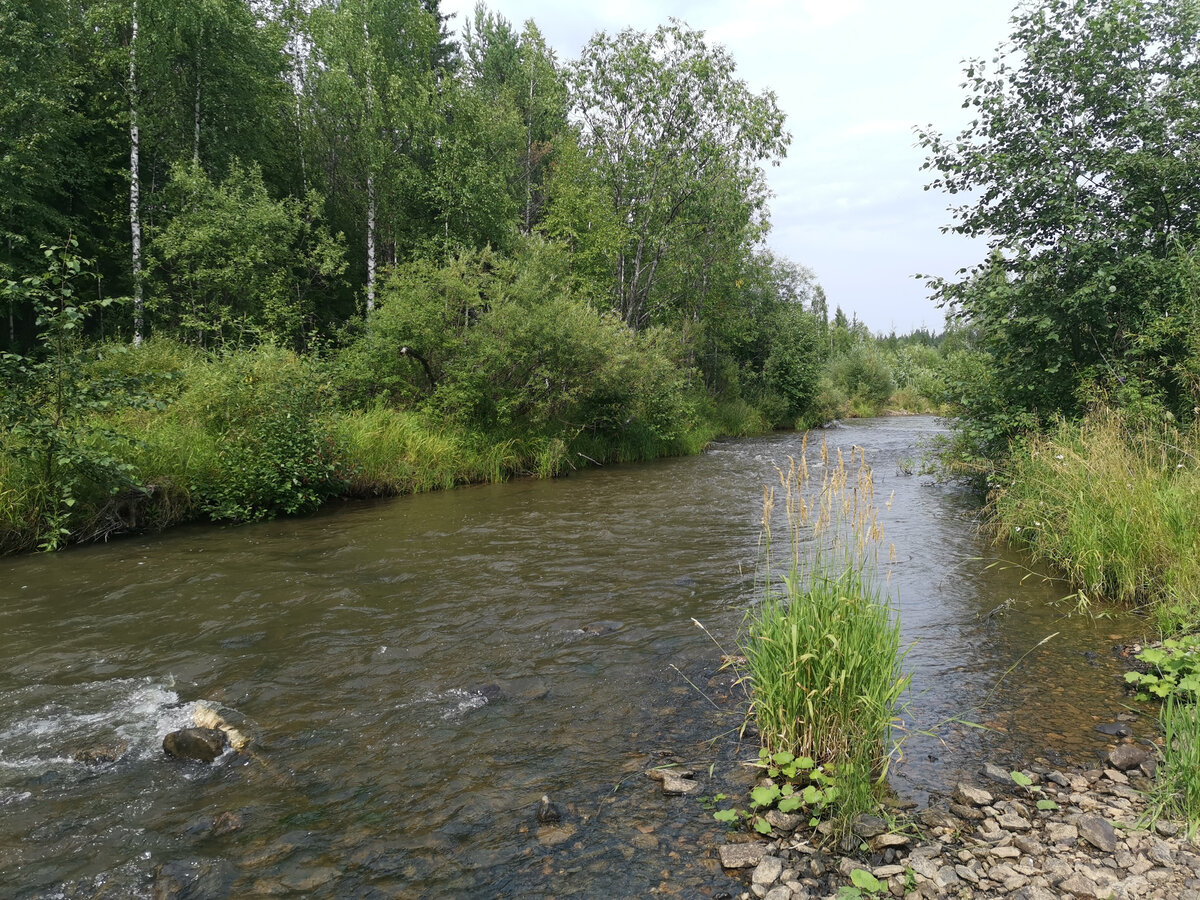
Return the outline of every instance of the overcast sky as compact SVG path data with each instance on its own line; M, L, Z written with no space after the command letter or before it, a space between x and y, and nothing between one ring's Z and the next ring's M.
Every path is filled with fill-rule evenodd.
M814 270L827 292L831 311L838 305L866 322L872 330L905 332L923 325L940 331L944 317L914 273L947 275L986 256L982 246L938 231L950 221L946 194L922 190L930 175L919 170L923 159L912 128L929 124L955 134L965 122L962 60L990 56L1006 37L1014 0L715 0L688 3L675 0L613 0L567 4L558 0L492 0L487 6L520 28L531 17L562 62L572 61L595 30L652 29L675 16L727 47L738 63L738 74L754 90L776 92L794 138L785 162L767 173L773 190L771 247L774 251ZM458 27L473 14L476 0L441 0L442 12L458 14L451 24Z

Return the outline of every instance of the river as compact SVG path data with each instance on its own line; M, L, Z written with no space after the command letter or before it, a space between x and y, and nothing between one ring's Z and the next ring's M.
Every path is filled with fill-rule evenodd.
M744 610L756 598L762 492L801 445L799 434L722 441L700 456L588 470L557 480L526 480L326 509L311 517L240 527L183 527L157 535L0 562L0 881L14 898L147 897L172 880L201 896L285 895L336 898L642 896L654 891L704 897L738 889L713 858L723 833L695 797L664 797L643 772L672 754L692 764L707 793L742 785L736 760L754 756L753 744L739 744L719 647L733 651ZM1091 729L1120 709L1120 668L1109 650L1144 627L1129 615L1075 615L1063 588L977 535L975 501L961 489L918 474L921 447L939 428L932 418L866 420L816 434L834 447L862 446L875 472L882 524L896 551L889 583L900 612L912 686L903 716L907 735L890 780L900 796L924 803L988 759L1088 763L1103 744ZM163 734L188 724L197 701L226 707L254 737L253 755L224 757L211 766L178 764L160 751ZM534 812L544 792L563 806L565 827L540 831ZM126 747L118 761L91 767L72 759L76 751L103 744Z

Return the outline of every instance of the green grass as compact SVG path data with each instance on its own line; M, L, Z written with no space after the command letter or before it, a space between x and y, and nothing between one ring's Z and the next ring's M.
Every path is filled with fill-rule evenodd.
M1188 833L1193 839L1200 829L1200 706L1169 694L1160 711L1160 725L1163 733L1162 760L1159 766L1146 814L1148 822L1166 818L1182 820L1188 823Z
M1195 630L1200 626L1200 432L1131 423L1114 411L1096 410L1080 424L1063 423L1047 436L1034 438L1015 451L996 479L989 506L995 534L1028 548L1036 558L1050 563L1076 587L1083 602L1102 599L1147 606L1162 631Z
M804 459L780 474L789 549L787 569L766 586L761 602L748 613L743 645L751 691L751 711L767 752L784 751L834 767L842 789L841 810L848 818L872 805L874 789L886 776L897 704L908 682L901 668L899 623L892 605L880 586L876 557L884 537L876 519L871 471L861 456L852 456L849 466L839 453L835 463L822 448L827 462L823 483L813 488ZM768 538L768 572L776 492L767 491L763 519Z

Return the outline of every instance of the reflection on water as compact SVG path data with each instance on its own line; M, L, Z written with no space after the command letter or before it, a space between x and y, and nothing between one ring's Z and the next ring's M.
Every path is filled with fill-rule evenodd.
M743 608L754 599L762 488L801 446L797 434L722 442L700 457L588 471L558 481L528 481L341 507L310 518L238 528L182 528L162 536L0 562L0 652L0 870L17 897L152 896L154 874L230 897L286 891L318 897L641 895L665 885L692 897L731 889L712 852L723 837L694 798L663 797L642 773L671 754L690 762L711 793L738 782L734 759L753 754L727 736L739 719L708 704L730 693L713 641L691 621L698 619L727 651L734 648ZM930 419L871 420L827 433L830 444L863 446L876 473L878 498L896 497L880 517L897 552L890 579L900 607L913 686L905 718L909 733L892 781L906 797L943 791L984 755L1087 761L1099 746L1090 728L1119 707L1119 672L1107 649L1139 628L1125 616L1095 621L1071 615L1061 585L1044 582L976 536L973 500L954 487L899 473L900 463L935 426ZM242 715L256 742L255 755L193 768L169 762L158 751L163 734L187 721L197 700L223 705ZM539 831L535 805L544 792L566 807L564 828ZM76 751L102 745L125 747L117 762L90 767L73 760ZM957 716L991 727L985 731L949 722Z

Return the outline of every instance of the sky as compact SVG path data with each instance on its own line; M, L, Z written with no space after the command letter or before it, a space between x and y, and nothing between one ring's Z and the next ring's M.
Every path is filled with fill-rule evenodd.
M766 173L775 196L771 203L773 229L767 241L774 252L813 269L827 294L831 314L837 305L876 331L905 333L921 326L940 331L945 319L916 273L947 276L986 257L984 244L940 232L950 221L948 194L924 190L932 175L920 169L924 157L913 128L930 126L954 135L966 124L963 60L991 57L1006 38L1015 0L699 0L616 0L568 4L558 0L491 0L487 7L520 28L532 18L562 64L575 59L594 31L616 32L628 26L648 32L673 17L705 32L711 42L723 44L738 62L738 75L753 91L774 90L793 136L786 160ZM457 14L450 24L457 29L474 14L475 0L441 0L441 12Z

